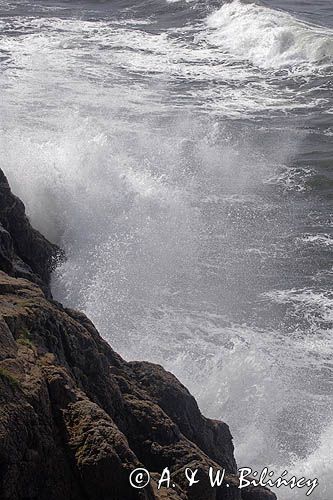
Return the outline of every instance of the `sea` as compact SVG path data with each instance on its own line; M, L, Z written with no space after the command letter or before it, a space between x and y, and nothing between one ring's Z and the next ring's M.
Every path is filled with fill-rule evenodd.
M277 475L287 469L290 475L320 480L311 500L333 500L333 136L333 0L105 0L0 0L0 133L1 165L15 193L21 197L34 226L65 250L67 258L53 272L52 286L55 299L86 312L111 346L127 360L150 360L173 372L194 395L204 415L227 422L233 435L237 465L260 471L266 466ZM279 500L306 499L306 489L279 488Z

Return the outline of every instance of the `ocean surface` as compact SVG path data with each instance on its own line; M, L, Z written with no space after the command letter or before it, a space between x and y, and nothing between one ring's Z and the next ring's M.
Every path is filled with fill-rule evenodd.
M65 249L68 259L54 272L53 289L57 299L86 312L113 347L127 359L145 359L162 364L190 388L205 415L225 420L231 427L239 466L268 467L277 474L286 469L297 476L318 477L320 485L311 496L312 500L333 499L333 339L333 0L275 0L257 1L173 0L58 1L0 0L0 128L1 164L17 194L23 199L34 225ZM279 500L306 499L306 490L279 489Z

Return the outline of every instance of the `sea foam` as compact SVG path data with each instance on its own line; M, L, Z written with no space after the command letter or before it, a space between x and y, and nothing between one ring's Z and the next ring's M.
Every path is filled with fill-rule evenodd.
M257 3L244 3L236 0L232 2L224 4L221 8L208 17L207 24L210 29L208 40L213 44L241 59L246 60L261 68L278 68L307 65L327 65L332 64L333 54L333 32L327 28L318 27L296 19L291 14L281 11L271 9Z

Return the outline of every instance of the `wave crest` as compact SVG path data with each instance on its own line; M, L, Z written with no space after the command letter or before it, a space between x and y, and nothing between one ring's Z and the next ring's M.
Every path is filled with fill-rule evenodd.
M253 3L244 4L237 0L230 3L225 4L207 18L207 25L211 30L208 36L209 42L220 47L235 56L249 61L260 68L278 68L308 64L330 65L333 60L333 31L300 21L288 13Z

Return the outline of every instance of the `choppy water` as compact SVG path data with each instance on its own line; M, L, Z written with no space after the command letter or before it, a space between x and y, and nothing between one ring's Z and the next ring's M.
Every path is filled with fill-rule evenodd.
M57 298L86 311L113 347L128 359L150 359L173 371L191 390L205 414L226 420L231 425L239 465L273 468L320 479L320 487L310 496L314 500L332 500L333 419L332 415L333 237L332 199L333 175L333 5L331 0L268 1L264 2L173 1L159 0L96 2L0 0L1 163L16 192L24 199L35 226L66 249L69 260L57 270L53 285ZM279 491L279 499L304 499L306 490L292 491Z

